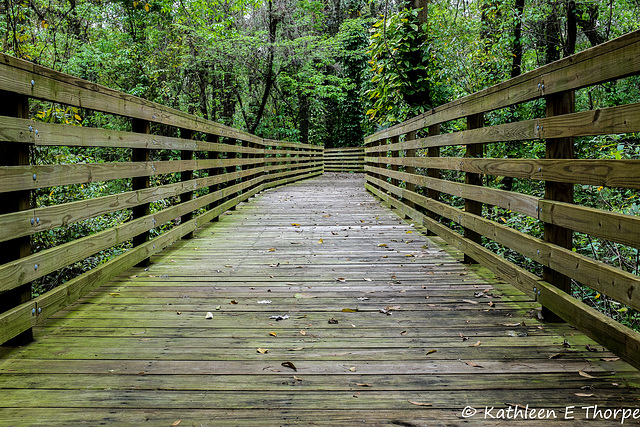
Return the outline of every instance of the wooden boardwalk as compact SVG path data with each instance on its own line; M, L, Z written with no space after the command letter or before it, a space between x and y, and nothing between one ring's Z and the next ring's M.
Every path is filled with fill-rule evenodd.
M535 419L530 425L545 425L563 421L566 406L574 406L574 422L583 423L589 415L581 407L596 405L600 408L638 408L638 372L566 324L546 325L535 318L536 304L514 288L496 279L482 267L462 265L460 254L403 221L364 191L361 176L326 174L321 177L262 193L197 232L194 239L182 241L154 257L149 269L133 268L35 329L36 342L20 348L0 348L0 426L9 425L237 425L333 425L362 424L419 425L500 424L491 416L506 417L525 407L548 410L544 424ZM478 411L473 417L462 417L466 406Z

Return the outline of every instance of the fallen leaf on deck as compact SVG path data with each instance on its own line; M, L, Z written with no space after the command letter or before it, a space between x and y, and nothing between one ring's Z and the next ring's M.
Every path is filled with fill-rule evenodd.
M398 310L402 307L399 305L395 305L393 306L389 306L385 307L385 310L389 311L394 310Z
M590 397L594 396L594 394L580 393L574 393L574 395L581 397Z
M331 324L337 324L339 323L338 320L337 320L333 318L332 318L328 320L328 323Z
M554 359L559 358L565 355L565 353L558 353L554 354L548 357L548 359Z
M415 401L408 400L408 402L414 405L421 406L432 406L432 404L428 403L417 402Z
M368 282L371 282L373 280L369 278L367 278L362 279Z
M304 349L304 347L299 347L295 348L287 349L287 351L300 351Z
M277 264L270 264L269 267L277 267L281 264L279 263L275 263ZM269 276L272 278L273 278L273 276Z
M336 278L335 280L339 282L346 282L346 279L344 278Z
M304 336L308 334L307 333L305 330L300 330L300 334Z
M323 239L321 237L318 241L319 244L322 244L323 243Z
M468 366L482 368L484 367L482 366L470 361L466 361L465 364L467 364Z
M302 378L298 377L294 375L293 378L297 381L302 381Z
M344 308L340 311L345 312L357 312L359 311L356 307L355 309L349 308Z
M331 232L332 235L338 235L338 233L336 232Z
M271 319L275 319L277 321L285 320L289 319L289 316L287 315L275 315L268 317Z
M282 366L287 367L291 369L292 369L297 372L297 368L295 366L292 362L286 361L288 362L285 362L281 363Z
M494 306L495 308L495 303L492 301L491 300L488 304L489 306L493 308Z
M365 297L359 297L357 298L360 302L361 301L369 300L369 298Z
M600 359L600 360L607 362L619 361L621 359L618 357L605 357Z
M181 420L178 420L174 422L171 425L171 427L173 427L178 426L181 422Z
M408 333L408 331L404 330L400 332L400 335L407 335Z
M356 367L351 367L350 366L349 371L354 372L356 372Z
M270 332L269 334L270 336L277 337L277 333L275 332Z
M179 315L182 313L180 311L176 311L176 314Z
M357 386L366 387L372 387L372 384L366 383L356 383Z
M296 223L291 223L291 225L297 227L302 226L300 224Z
M481 341L478 341L474 344L469 345L469 347L477 347L481 345Z
M383 243L376 245L379 247L387 247L387 244Z
M437 350L436 349L432 349L432 350L427 351L425 355L429 355L437 352Z
M503 323L500 325L510 327L524 326L525 325L521 325L521 323Z
M270 300L261 300L256 302L259 304L270 304L273 302Z
M230 303L231 304L233 305L238 304L238 301L236 300L231 300Z
M403 256L407 257L414 257L414 255L412 254L407 254Z
M221 306L219 305L215 307L215 310L220 310L221 308Z
M271 252L275 252L276 250L276 248L269 248L268 251Z
M461 301L464 302L471 304L477 305L479 303L476 301L468 300L465 299Z
M587 378L592 379L594 379L597 378L581 370L577 372L579 373L579 375L584 377Z
M213 317L214 317L212 312L207 312L205 318L206 319L213 319Z
M114 296L118 296L121 294L119 293L109 293L109 295Z
M257 348L257 350L256 351L261 354L265 354L269 352L269 350L264 348Z
M590 352L595 352L599 351L597 349L590 346L590 344L588 344L584 347Z

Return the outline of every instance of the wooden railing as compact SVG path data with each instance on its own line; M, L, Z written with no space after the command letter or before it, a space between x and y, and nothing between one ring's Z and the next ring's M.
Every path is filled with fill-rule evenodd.
M359 173L364 172L364 147L347 147L343 148L324 149L324 172L352 172Z
M636 367L640 367L640 334L622 325L571 296L571 279L636 310L640 310L640 277L572 250L572 231L607 240L636 249L640 248L640 217L574 204L574 185L614 187L635 190L640 189L640 160L574 159L574 137L640 132L640 103L574 113L576 90L640 73L640 32L635 32L444 105L366 138L367 189L463 252L467 262L479 262L539 300L549 318L553 313L582 330ZM538 99L546 101L546 117L490 126L485 119L487 113ZM516 144L540 141L546 145L546 158L507 158L507 153L483 159L484 145L505 142ZM543 239L518 230L491 214L501 207L505 213L519 213L544 229ZM488 244L502 245L543 266L543 276L539 277L487 249ZM543 183L540 194L524 194L496 187L497 176ZM461 123L466 130L441 133L442 128Z
M31 328L101 284L132 266L147 262L149 257L178 239L190 237L194 230L264 189L322 174L324 147L265 139L8 56L2 55L0 61L0 187L3 201L0 216L0 344L10 340L17 343L31 339ZM30 240L38 233L53 233L71 224L102 217L119 212L128 212L127 220L112 224L100 231L74 237L68 242L33 253ZM30 283L114 247L120 248L123 253L33 299ZM91 161L33 164L36 150L45 147L66 148L79 157L84 151L102 147L103 152L125 153L129 161L111 161L95 158ZM130 131L49 123L33 120L31 116L39 108L62 112L59 120L78 123L84 117L101 115L103 123L129 123ZM105 182L121 189L92 198L76 197L76 201L64 200L60 204L41 203L42 199L73 188L81 193L87 183Z

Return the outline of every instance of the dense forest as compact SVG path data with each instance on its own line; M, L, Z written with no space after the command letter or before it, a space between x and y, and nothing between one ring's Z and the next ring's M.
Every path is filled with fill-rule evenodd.
M297 0L3 0L0 6L1 51L9 54L263 136L335 146L361 145L364 135L460 96L478 90L638 28L640 4L637 0L582 1L562 0L411 0L403 2L384 0ZM83 118L71 111L43 108L39 117L52 121L80 122ZM601 94L591 94L588 100L591 104L626 95L624 88L609 87Z
M5 53L265 137L337 147L362 145L365 136L439 105L640 28L640 0L395 0L172 0L0 0L0 49ZM55 104L31 102L31 115L41 121L126 130L130 124L124 119ZM577 91L576 108L584 110L639 101L640 79L633 77ZM639 159L640 140L636 134L576 138L576 154L582 158ZM574 250L602 260L638 275L640 260L638 250L576 233ZM584 186L576 189L576 203L637 216L640 210L636 191ZM31 240L35 252L128 220L128 210L37 235ZM96 183L35 192L33 206L43 206L125 190ZM124 151L81 151L37 149L32 152L36 165L52 162L116 161L129 155ZM484 120L496 124L544 116L546 110L542 99L487 114ZM578 285L574 293L628 324L639 326L640 315L634 310L606 303L600 294ZM485 153L487 157L544 157L544 143L527 142L494 144ZM45 277L33 289L47 289L83 271L125 249L124 245L64 271L59 277ZM495 210L492 218L538 237L543 233L534 219ZM485 185L539 195L544 191L534 183L493 176L486 179ZM533 262L489 241L493 250L525 266ZM443 124L442 133L464 129L464 120ZM455 147L441 155L461 155ZM452 172L448 179L461 179Z

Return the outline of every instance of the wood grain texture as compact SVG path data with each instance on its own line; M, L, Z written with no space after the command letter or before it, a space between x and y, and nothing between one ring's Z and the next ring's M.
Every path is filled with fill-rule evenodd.
M348 174L331 174L260 194L221 216L219 222L195 226L196 217L181 232L194 229L194 240L177 240L172 246L154 255L149 269L133 268L97 289L88 285L77 303L55 314L47 310L48 319L35 320L36 343L25 347L0 349L0 423L10 425L55 424L170 425L181 419L181 424L250 425L325 424L458 425L465 422L460 413L465 406L506 408L510 402L558 410L568 405L588 405L595 397L602 406L634 405L635 394L619 384L634 386L640 382L638 372L620 360L601 361L613 355L567 325L546 325L526 313L536 305L534 299L499 279L480 266L461 266L461 253L438 237L428 239L376 202L362 190L362 181ZM61 291L54 303L81 295L79 290ZM576 396L585 387L593 387L594 398ZM269 316L288 313L289 318L278 322ZM470 420L476 424L485 423L481 412ZM585 349L586 344L599 350L596 354ZM298 371L281 365L291 361ZM213 311L213 319L205 319L206 311ZM588 372L593 378L582 377L578 371ZM490 296L476 298L476 291ZM389 306L392 314L379 312Z

